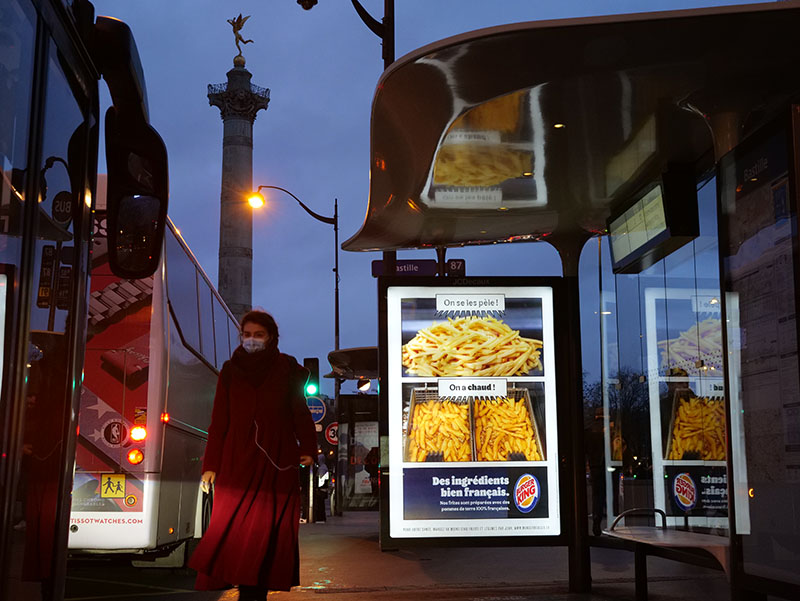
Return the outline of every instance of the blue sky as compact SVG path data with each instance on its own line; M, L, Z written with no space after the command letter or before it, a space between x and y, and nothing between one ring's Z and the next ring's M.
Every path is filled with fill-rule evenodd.
M374 88L383 68L380 41L362 24L348 0L321 0L311 11L303 11L294 0L247 0L224 2L205 0L136 0L94 0L97 14L118 17L130 25L136 37L146 77L152 122L166 142L170 161L170 214L213 282L217 281L222 125L218 109L208 105L207 84L224 82L236 51L230 25L225 21L240 14L251 16L241 33L255 42L243 48L253 83L271 90L270 108L259 113L254 126L253 183L286 187L318 213L332 215L334 197L340 201L340 242L356 232L364 219L369 189L369 123ZM333 348L333 232L330 226L312 220L290 197L276 193L254 217L253 303L273 313L281 329L281 349L299 358L318 356L325 370L327 353ZM458 33L511 22L738 4L742 2L563 0L548 3L529 0L397 0L396 5L396 54L398 58L418 47ZM341 347L372 346L377 343L377 283L370 275L370 262L381 257L376 253L340 253L341 293ZM467 275L559 275L561 269L555 252L547 244L523 244L449 250L448 257L467 258ZM365 7L377 18L382 17L383 0L362 0ZM433 251L399 252L400 258L436 258ZM323 381L323 392L333 394L333 384ZM342 392L351 392L355 386L346 383Z

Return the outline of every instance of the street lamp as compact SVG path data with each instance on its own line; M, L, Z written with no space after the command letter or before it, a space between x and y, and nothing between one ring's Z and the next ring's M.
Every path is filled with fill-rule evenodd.
M361 21L382 41L382 56L385 70L395 61L395 0L384 0L384 15L381 23L374 18L363 6L358 0L350 0ZM384 273L388 275L395 275L397 255L396 251L382 251L382 260ZM342 494L340 478L337 472L335 490L339 506L334 515L341 515L341 504ZM317 4L317 0L297 0L298 4L305 10L310 10ZM336 381L337 398L336 406L337 416L339 410L338 401L339 381L337 377ZM353 433L352 428L348 433L352 441Z
M334 212L333 217L326 217L315 212L303 203L298 197L288 190L282 187L267 185L260 185L254 193L249 196L248 203L254 208L259 208L265 205L265 199L261 193L261 189L274 189L285 193L292 197L310 216L319 221L333 226L334 230L335 258L334 264L335 284L334 297L335 309L335 331L334 342L335 350L339 350L340 346L339 269L338 217L338 199L334 199ZM342 495L339 465L337 460L334 471L337 505L340 507ZM334 409L337 417L339 413L339 401L341 385L341 380L335 376L334 403ZM337 507L335 515L341 515L341 509Z
M350 0L361 21L382 41L382 56L385 70L395 61L395 0L384 0L384 15L382 21L375 19L358 0ZM394 275L396 270L396 251L383 251L382 256L384 273L388 275ZM305 10L310 10L317 4L317 0L297 0L298 4Z
M259 208L265 205L265 201L264 197L261 193L261 189L274 189L285 193L293 198L310 216L319 221L333 226L334 231L335 257L334 267L333 271L335 275L335 317L335 329L334 344L335 350L339 350L340 339L339 308L339 257L338 252L339 248L338 239L338 199L334 199L334 213L333 217L326 217L315 212L302 202L298 197L288 190L279 186L265 185L260 185L254 193L249 196L248 203L254 208ZM339 382L338 377L336 380L336 399L338 408Z
M383 41L383 48L382 57L384 61L384 70L394 61L395 44L394 27L394 0L384 0L384 16L381 23L370 14L358 0L351 0L351 3L364 24L376 35ZM297 0L297 3L305 10L310 10L317 4L317 0Z

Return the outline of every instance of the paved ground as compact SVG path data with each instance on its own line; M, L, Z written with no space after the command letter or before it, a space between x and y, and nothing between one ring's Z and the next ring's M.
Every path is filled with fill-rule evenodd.
M269 596L285 601L346 601L389 600L558 601L634 600L633 557L631 552L598 548L592 549L593 591L591 595L570 595L567 591L567 550L563 548L435 548L381 552L378 547L378 512L348 512L343 517L329 518L326 523L301 525L301 586L289 593L273 593ZM163 601L236 601L237 592L197 592L192 590L193 574L188 569L138 568L110 563L73 563L69 569L67 597L70 601L130 600ZM649 591L651 601L674 601L692 599L723 601L728 599L726 579L720 572L648 557Z

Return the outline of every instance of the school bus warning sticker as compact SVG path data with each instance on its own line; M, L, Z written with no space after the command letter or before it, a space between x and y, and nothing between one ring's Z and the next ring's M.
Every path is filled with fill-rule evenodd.
M102 476L100 493L102 498L125 498L125 474L103 474Z

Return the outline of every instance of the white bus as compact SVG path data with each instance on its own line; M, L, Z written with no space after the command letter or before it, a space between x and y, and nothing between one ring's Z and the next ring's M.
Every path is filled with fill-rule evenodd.
M208 513L207 500L199 495L199 481L218 372L238 343L238 325L172 222L168 221L161 264L153 277L140 280L124 280L113 275L107 265L102 215L98 220L92 256L90 308L70 520L69 547L72 553L112 553L163 554L186 540L201 534L204 513Z

